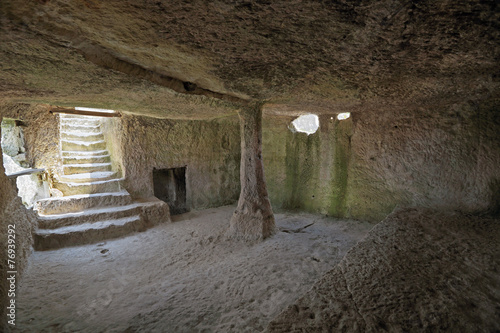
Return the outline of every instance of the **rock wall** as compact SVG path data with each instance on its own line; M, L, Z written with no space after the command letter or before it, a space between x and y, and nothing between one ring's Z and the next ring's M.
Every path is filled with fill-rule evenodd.
M498 212L498 197L500 197L500 116L498 112L500 101L492 100L486 103L465 102L460 104L396 110L380 108L380 112L359 113L353 116L354 128L351 144L351 156L347 189L348 215L355 218L380 220L397 205L419 207L427 207L444 210L459 210L467 212L489 211Z
M32 237L32 231L36 224L36 217L33 211L26 209L17 195L17 189L15 184L15 180L8 179L5 174L3 163L0 163L0 243L1 244L0 253L0 331L8 333L9 327L7 323L7 307L10 301L9 294L9 286L7 283L7 271L12 270L10 267L7 267L8 251L7 247L8 241L7 237L9 225L15 225L15 269L17 272L16 287L19 287L19 279L26 266L28 257L31 251ZM0 115L0 122L3 117L3 111ZM0 147L0 156L2 156L1 151Z
M300 132L292 132L288 127L294 117L276 117L268 116L264 118L263 141L263 152L266 177L270 199L273 206L278 209L297 210L303 210L336 216L345 216L346 205L345 198L347 183L347 175L350 152L349 139L352 129L352 123L350 119L340 121L336 120L336 114L319 116L320 127L316 133L308 135Z
M0 104L0 113L3 117L22 120L24 124L22 127L24 137L26 152L26 157L28 165L33 168L40 168L51 169L56 168L61 165L59 150L59 126L58 115L48 113L49 106L41 104L9 103Z
M439 209L457 209L469 212L486 211L499 211L500 183L500 117L497 111L500 102L492 100L486 103L465 102L460 104L426 107L402 107L388 106L362 112L353 112L351 118L339 122L334 115L320 117L320 129L309 137L304 133L293 133L287 128L293 117L264 116L263 151L266 176L271 203L276 209L294 209L379 222L397 206L429 207Z
M239 177L240 155L240 146L239 125L237 116L207 121L189 120L172 120L130 115L126 114L119 118L110 119L107 123L105 132L109 150L112 155L115 169L120 170L125 178L124 184L126 189L135 197L148 197L154 195L153 176L153 170L183 167L186 166L186 176L187 206L192 209L199 209L231 204L238 200L240 189Z

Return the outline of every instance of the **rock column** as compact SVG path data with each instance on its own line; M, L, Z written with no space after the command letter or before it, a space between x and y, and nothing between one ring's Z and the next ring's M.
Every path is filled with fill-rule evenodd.
M239 111L241 134L241 155L240 176L241 190L238 205L231 219L230 224L229 237L251 241L258 241L266 238L274 234L276 229L274 217L271 205L268 196L264 175L262 156L262 104L254 104Z

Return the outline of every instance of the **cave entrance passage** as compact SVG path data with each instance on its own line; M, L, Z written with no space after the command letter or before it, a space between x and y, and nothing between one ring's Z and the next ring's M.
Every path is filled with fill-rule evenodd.
M175 215L187 212L188 210L186 199L186 167L178 167L180 168L160 169L154 169L153 173L154 195L159 199L168 203L171 215Z

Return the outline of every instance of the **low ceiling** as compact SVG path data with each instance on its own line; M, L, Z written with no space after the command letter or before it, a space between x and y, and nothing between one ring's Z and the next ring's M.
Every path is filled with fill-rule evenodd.
M202 119L233 115L238 107L253 100L266 100L266 112L293 115L307 112L324 113L377 109L373 105L409 105L495 98L499 98L500 10L495 0L391 0L321 1L317 0L257 1L105 0L1 0L0 8L0 100L47 103L52 105L100 107L170 118Z

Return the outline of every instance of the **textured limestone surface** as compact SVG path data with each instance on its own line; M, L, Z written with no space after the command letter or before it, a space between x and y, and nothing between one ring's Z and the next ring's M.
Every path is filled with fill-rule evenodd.
M128 192L124 191L114 192L102 194L84 194L67 197L57 197L49 198L37 201L36 208L39 214L56 214L82 211L82 210L94 207L115 206L131 204L132 200Z
M25 152L17 157L23 156L21 165L27 168L35 168L44 169L46 172L34 174L30 176L23 176L18 178L17 185L23 198L23 202L31 208L35 200L48 197L53 181L53 176L60 167L61 163L59 148L59 120L57 115L53 115L48 112L48 105L20 103L4 103L0 105L0 114L7 119L15 120L18 124L16 125L22 133L23 143Z
M3 64L1 90L3 96L67 102L78 100L96 104L122 105L140 112L148 112L147 104L154 112L191 117L193 112L203 115L203 108L184 106L171 94L163 98L165 89L146 82L172 84L171 80L193 83L199 88L226 93L246 94L258 99L272 98L277 102L309 109L330 108L343 101L357 102L375 97L388 97L393 101L412 100L417 103L433 96L447 96L460 100L467 96L482 98L498 94L499 10L495 1L471 0L402 2L398 0L368 0L324 2L312 1L255 1L237 2L226 0L214 2L160 1L111 0L106 2L53 0L42 1L4 0L0 7L3 31L0 56ZM184 90L189 93L194 86L188 83ZM164 105L180 106L165 110Z
M335 266L351 247L366 234L372 226L365 222L329 218L315 214L276 214L276 224L280 231L274 236L251 246L243 242L228 241L225 236L229 220L236 206L227 206L188 213L172 217L174 223L164 223L142 232L121 239L109 240L98 245L89 245L32 253L28 270L20 285L18 321L15 332L69 332L92 333L125 332L246 332L250 333L262 331L272 319L309 289L310 284Z
M132 74L107 69L88 61L76 50L62 46L59 42L43 37L23 24L18 25L5 16L6 2L1 2L0 7L0 16L2 33L0 33L0 58L3 64L0 88L0 97L3 101L40 102L52 105L73 107L78 106L92 107L124 111L131 110L144 114L163 117L169 109L168 115L173 118L204 119L227 115L236 115L235 110L226 104L201 96L187 96L179 94L161 85L157 85L146 79L139 78ZM125 22L130 22L126 19L116 19ZM18 8L25 8L26 2ZM136 26L127 24L128 27Z
M35 166L58 164L45 158L57 147L57 130L44 111L37 115L29 110L39 102L53 105L101 107L172 120L129 118L121 128L127 139L119 141L120 131L114 132L119 143L114 148L127 166L115 159L114 167L119 171L131 170L128 186L135 196L151 196L152 168L201 165L188 172L187 185L192 207L208 207L236 201L239 190L239 141L238 124L226 125L226 119L235 115L243 101L228 102L228 96L266 101L263 110L271 115L289 117L311 112L324 116L347 111L352 112L352 127L337 136L336 127L324 126L314 136L292 135L284 128L264 137L263 151L270 198L280 206L380 222L396 206L418 206L474 212L479 211L500 212L500 144L499 95L500 13L496 0L433 0L413 1L389 0L323 1L303 0L251 1L112 0L106 1L84 0L1 0L0 6L0 113L13 102L32 103L9 108L10 118L29 118L37 125L27 127L26 141L39 143L28 148L27 159ZM176 122L171 119L204 119L199 122ZM274 157L266 153L266 146L280 154ZM178 135L173 143L169 131Z
M1 139L2 149L3 153L9 155L7 156L15 157L18 155L25 153L23 133L20 127L15 125L15 120L6 118L2 120L2 135ZM9 170L6 171L9 172Z
M276 232L276 228L271 204L269 200L265 179L262 152L262 113L261 104L250 108L246 108L239 111L240 124L241 144L240 178L241 190L238 205L230 221L230 229L228 235L235 238L248 240L250 241L261 240L271 236Z
M35 231L34 238L34 247L37 251L53 249L70 246L97 243L101 241L121 237L139 231L143 231L160 223L171 222L170 217L169 206L164 202L154 197L149 198L145 198L128 205L80 210L80 212L60 215L51 215L39 217L39 228L44 228ZM106 200L104 200L103 204L106 204Z
M141 212L141 218L143 219L145 228L149 228L153 226L157 225L161 223L171 222L171 216L169 206L164 202L155 197L151 197L149 198L143 198L136 201L140 204ZM139 230L143 231L144 229Z
M320 128L315 134L293 133L288 127L294 118L270 113L264 113L263 138L263 157L270 198L274 208L304 210L379 222L397 206L429 207L439 209L457 209L469 212L485 211L498 212L500 193L500 114L498 110L499 100L487 100L480 103L466 101L436 106L432 104L392 106L366 106L365 112L353 109L350 118L340 121L336 120L336 112L319 116Z
M313 134L300 133L291 131L289 127L294 117L289 117L270 115L265 115L263 123L263 159L270 199L274 209L301 210L337 216L346 216L346 194L349 169L349 160L351 155L349 138L352 134L352 120L337 121L335 113L328 115L319 116L319 129Z
M0 299L0 331L7 332L10 326L6 324L7 319L6 312L9 299L7 292L10 288L7 282L7 271L12 270L7 267L8 252L7 243L8 245L8 225L15 225L15 267L17 271L17 282L16 286L18 287L20 278L25 269L28 257L31 251L32 237L32 231L36 224L36 217L33 211L26 209L21 202L21 198L17 196L17 190L15 180L10 180L6 177L3 163L0 163L0 244L2 244L0 251L0 294L2 295ZM2 114L0 114L0 121L3 119ZM1 147L0 149L0 156L2 156ZM15 293L18 294L18 289Z
M32 232L36 225L36 216L34 212L25 208L18 194L18 190L16 184L16 180L10 180L6 177L2 159L0 167L0 237L2 246L0 250L0 267L1 309L0 328L4 327L7 318L5 313L6 309L7 295L6 272L8 271L7 266L7 236L9 224L14 224L16 229L16 257L15 262L19 280L25 268L28 257L31 251L32 239ZM40 107L31 107L25 104L21 105L16 104L2 103L0 106L0 121L5 117L11 119L19 119L25 121L26 127L23 127L24 139L24 143L26 150L26 156L28 164L33 167L42 167L46 165L43 159L39 154L45 151L55 149L50 145L52 135L51 130L52 126L45 120L47 115L40 111ZM35 145L38 136L42 136L46 140L41 140ZM46 125L45 131L40 126ZM42 141L46 144L41 145ZM6 325L5 330L8 329Z
M154 195L153 170L186 167L186 179L187 203L188 207L196 209L220 206L233 203L238 199L239 186L240 140L238 119L234 117L205 121L173 120L131 115L124 115L107 123L104 131L115 168L119 169L125 179L124 186L133 197L149 197Z
M58 167L61 163L59 151L59 123L58 116L49 113L48 105L38 104L16 103L2 103L0 106L0 114L4 117L23 121L22 129L24 137L24 142L26 150L26 157L28 165L33 168L44 168L49 170Z
M371 230L364 239L351 249L337 266L317 281L307 293L270 323L266 331L273 332L430 332L497 332L500 328L500 313L497 308L500 301L500 227L498 218L441 212L423 209L401 209L393 213Z
M347 216L361 219L382 220L396 205L403 206L430 207L436 209L453 209L469 212L489 211L498 213L500 193L500 116L498 110L499 100L486 100L479 103L468 101L437 106L426 105L415 108L387 109L381 107L377 113L369 112L352 115L353 125L353 134L350 140L350 156L347 187Z

